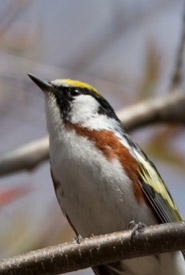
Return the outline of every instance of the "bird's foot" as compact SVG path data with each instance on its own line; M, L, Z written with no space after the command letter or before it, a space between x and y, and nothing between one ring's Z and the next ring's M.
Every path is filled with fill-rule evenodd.
M135 236L137 232L141 233L145 230L143 229L147 226L143 223L141 222L136 223L133 219L129 224L129 229L133 230L132 231L131 235L131 239Z
M77 235L72 239L75 241L79 244L81 243L82 237L82 236L78 234L79 235Z

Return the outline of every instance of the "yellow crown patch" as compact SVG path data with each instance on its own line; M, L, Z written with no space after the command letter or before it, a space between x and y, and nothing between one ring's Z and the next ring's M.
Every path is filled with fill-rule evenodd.
M86 83L76 80L66 79L60 79L60 81L64 83L69 84L69 86L72 86L83 87L91 89L97 94L100 96L102 95L96 90L98 89L96 89L90 85Z

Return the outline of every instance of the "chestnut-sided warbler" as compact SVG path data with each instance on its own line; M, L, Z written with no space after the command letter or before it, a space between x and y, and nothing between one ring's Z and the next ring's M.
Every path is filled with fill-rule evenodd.
M52 81L42 80L32 75L28 75L43 91L45 96L47 123L50 140L50 154L51 172L57 199L63 211L75 232L83 237L87 237L93 234L97 235L127 229L130 221L141 222L148 225L178 221L182 221L181 215L168 190L154 165L140 148L124 130L123 126L110 105L96 89L85 83L68 79L59 79ZM149 275L180 275L185 274L184 260L181 252L176 252L125 260L120 262L98 267L93 270L98 274Z

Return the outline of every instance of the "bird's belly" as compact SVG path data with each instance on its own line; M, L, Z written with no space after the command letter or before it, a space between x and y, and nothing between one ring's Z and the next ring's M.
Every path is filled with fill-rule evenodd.
M116 158L108 161L98 150L91 150L91 147L84 146L86 152L78 150L78 154L72 151L68 155L69 149L66 154L64 150L54 154L54 156L51 155L51 167L53 175L56 180L57 184L56 192L58 201L63 211L68 217L71 223L78 233L84 237L92 234L97 235L127 229L130 221L133 220L143 222L147 224L152 224L156 223L153 213L145 203L144 201L138 202L135 198L131 181ZM89 147L89 153L87 150Z

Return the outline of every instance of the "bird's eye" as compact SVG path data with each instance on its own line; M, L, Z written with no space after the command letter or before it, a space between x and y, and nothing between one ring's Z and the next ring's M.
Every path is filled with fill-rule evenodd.
M73 96L76 96L80 94L80 91L79 90L75 88L76 89L72 89L71 91L71 95Z

